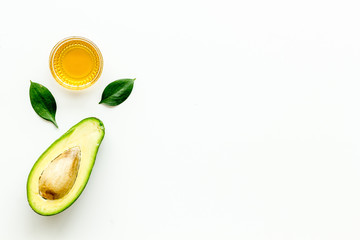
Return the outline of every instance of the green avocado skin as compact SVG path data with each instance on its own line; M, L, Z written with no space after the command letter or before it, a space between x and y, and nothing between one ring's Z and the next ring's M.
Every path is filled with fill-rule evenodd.
M45 151L38 159L33 166L29 174L27 182L27 196L28 202L31 208L38 214L44 216L51 216L60 213L71 206L79 197L85 188L90 177L95 161L98 150L103 139L105 134L105 128L103 122L99 119L94 117L90 117L82 120L71 128L59 138L50 145ZM30 200L30 189L32 174L45 155L59 142L64 139L72 135L74 131L81 125L89 121L98 124L98 128L101 130L99 136L98 141L95 147L90 169L86 178L83 179L84 183L82 188L76 196L70 202L65 205L60 207L60 208L50 212L45 212L40 209L36 208ZM37 178L33 180L38 180Z

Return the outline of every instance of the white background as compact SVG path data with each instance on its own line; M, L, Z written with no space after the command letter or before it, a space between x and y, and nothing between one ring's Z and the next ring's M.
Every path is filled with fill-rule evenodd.
M267 0L242 1L228 0L138 1L2 1L0 5L0 104L1 108L0 239L122 239L126 240L241 239L299 240L304 239L360 239L360 18L358 1L307 0L303 1ZM26 197L26 180L31 167L42 152L71 126L89 115L102 119L107 129L90 180L84 192L71 208L56 216L45 217L35 214L28 205ZM61 39L73 35L87 37L98 45L104 56L104 71L98 82L85 91L68 91L53 80L48 67L48 57L53 46ZM59 129L38 117L31 107L28 94L30 80L43 84L54 94L58 105L57 118ZM132 95L124 104L112 108L97 104L106 85L117 78L137 78Z

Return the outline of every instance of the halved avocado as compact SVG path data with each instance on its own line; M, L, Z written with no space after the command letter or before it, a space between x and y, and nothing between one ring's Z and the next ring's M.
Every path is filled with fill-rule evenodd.
M70 206L80 195L84 189L89 179L96 157L100 145L104 136L105 131L103 123L99 119L91 117L83 120L71 128L57 140L41 155L32 168L28 177L27 186L27 196L29 204L34 211L39 214L45 216L58 214Z

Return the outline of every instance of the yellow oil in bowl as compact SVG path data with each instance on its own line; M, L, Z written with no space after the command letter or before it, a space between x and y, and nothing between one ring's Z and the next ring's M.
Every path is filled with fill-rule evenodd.
M64 39L55 45L50 54L50 71L57 82L66 88L76 90L80 90L88 87L95 83L101 75L103 66L103 59L100 51L96 45L88 39L81 37L71 37Z

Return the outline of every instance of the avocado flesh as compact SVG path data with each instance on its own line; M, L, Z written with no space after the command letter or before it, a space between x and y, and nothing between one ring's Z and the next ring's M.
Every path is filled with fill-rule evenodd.
M30 172L27 183L27 196L29 204L35 212L41 215L53 215L61 212L67 208L78 198L88 182L96 157L97 152L105 133L103 124L98 118L86 118L71 128L48 148L38 159ZM81 152L81 159L77 174L76 179L71 188L65 195L57 199L46 199L40 194L39 185L39 180L45 170L51 162L64 152L75 147L79 147Z

